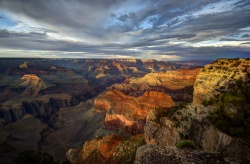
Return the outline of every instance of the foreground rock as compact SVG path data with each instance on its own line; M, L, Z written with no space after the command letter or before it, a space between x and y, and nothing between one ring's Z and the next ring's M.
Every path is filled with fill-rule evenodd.
M219 153L212 153L204 152L188 149L178 149L175 147L160 147L156 145L148 144L150 145L141 146L141 147L137 149L136 156L134 163L137 164L185 164L200 163L215 164L228 163L232 162L239 163L237 160L227 159L223 159L222 155Z
M67 159L72 163L81 163L90 164L97 163L95 164L104 163L108 163L112 164L121 163L133 163L134 159L135 159L135 155L137 148L145 144L143 135L138 135L130 137L123 137L114 135L110 135L104 137L100 139L94 139L85 143L82 148L83 149L74 149L76 150L70 149L67 153Z

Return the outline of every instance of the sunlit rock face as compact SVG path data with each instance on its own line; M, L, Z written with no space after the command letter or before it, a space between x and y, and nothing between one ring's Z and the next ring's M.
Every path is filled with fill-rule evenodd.
M181 89L187 86L192 86L195 81L197 75L200 69L198 68L190 70L188 69L170 70L169 70L164 73L151 73L144 76L143 78L131 80L131 83L146 83L150 86L159 86L170 89L174 90Z
M50 86L44 82L41 78L34 74L26 74L20 79L24 81L23 82L17 86L21 87L25 87L27 90L27 92L29 92L29 90L31 95L36 94L40 91Z
M206 99L217 94L221 91L227 89L230 83L236 80L241 78L244 79L249 78L250 66L250 60L244 59L232 60L234 59L218 59L218 60L214 62L211 64L206 65L203 69L201 69L198 75L194 84L194 88L193 103L198 104L200 104Z
M125 94L138 97L138 96L142 95L146 91L155 91L164 92L168 94L176 101L185 101L190 102L192 101L193 91L193 85L200 68L195 68L197 69L190 69L192 70L187 69L173 70L166 71L165 73L150 73L141 78L131 78L126 80L122 83L118 84L115 84L110 87L110 89L115 89L120 91L124 93Z
M170 107L175 104L171 97L165 93L161 92L153 91L145 92L142 96L136 97L130 96L116 90L110 90L100 95L95 99L94 106L95 110L100 111L104 110L107 111L105 121L105 128L112 129L122 129L129 132L133 134L139 133L143 133L143 128L145 124L145 119L150 110L161 107Z

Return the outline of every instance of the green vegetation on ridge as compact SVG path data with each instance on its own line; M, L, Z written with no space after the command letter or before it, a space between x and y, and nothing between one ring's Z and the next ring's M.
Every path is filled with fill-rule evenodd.
M231 83L228 87L228 89L218 95L215 96L203 101L203 105L207 106L212 105L216 107L209 114L212 122L217 128L226 133L232 136L237 137L250 139L250 85L247 81L243 81L241 78L234 83Z

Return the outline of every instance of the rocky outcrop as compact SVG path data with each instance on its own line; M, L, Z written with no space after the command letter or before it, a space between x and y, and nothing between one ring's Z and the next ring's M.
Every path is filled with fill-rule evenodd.
M26 74L20 79L24 82L22 82L16 87L25 87L26 89L27 94L29 95L33 95L38 94L38 92L50 86L52 85L50 85L45 83L41 78L34 74Z
M202 150L212 152L221 152L225 150L233 141L234 139L226 134L217 129L214 125L213 126L209 120L208 120L207 116L197 116L192 122L191 126L190 127L190 132L189 136Z
M145 124L145 119L150 110L161 107L171 107L176 103L172 100L170 96L162 92L153 91L147 92L143 95L139 97L135 97L123 94L122 92L115 90L109 90L102 94L97 97L94 102L94 106L95 110L100 111L107 111L105 121L105 128L112 129L122 129L131 133L134 134L143 132L143 127Z
M23 68L28 68L28 62L26 60L25 62L19 65L19 68L25 69Z
M145 127L145 140L147 144L155 144L161 146L175 146L176 144L180 139L179 133L175 126L174 128L174 123L166 118L161 118L160 123L157 123L156 120L154 120L151 118L156 116L152 116L152 112L153 113L152 111L147 118L146 124Z
M192 121L192 119L194 115L194 111L189 108L194 108L190 105L186 106L182 106L184 105L179 103L175 106L167 109L161 108L158 109L153 111L153 110L149 113L146 120L146 124L144 128L145 134L145 141L149 144L155 144L159 146L175 146L177 142L179 142L183 136L185 136L189 134L190 125Z
M207 117L203 115L204 116L200 115L201 116L196 116L196 117L192 122L190 129L190 133L189 136L196 144L202 150L210 152L221 152L224 157L230 158L242 161L250 161L250 157L249 153L250 151L250 147L248 141L243 139L232 137L224 133L218 129L213 125L211 123Z
M240 78L244 79L249 78L250 66L250 60L246 59L219 59L211 64L206 65L203 69L201 69L198 75L194 84L194 90L193 103L197 104L201 104L202 102L210 97L220 93L220 91L226 90L230 83Z
M176 111L175 114L170 117L161 117L157 116L155 112L151 111L148 116L144 130L145 130L145 140L147 144L151 144L159 146L162 149L167 146L175 146L184 136L194 142L198 149L212 154L214 152L222 154L220 156L224 158L228 158L237 161L250 161L249 151L250 153L250 148L247 142L242 139L234 138L222 132L215 127L210 121L204 109L197 115L193 114L195 113L195 106L198 111L199 106L190 105L192 106L186 106L186 112L183 112L184 109L180 109L180 111ZM184 121L189 117L190 118L188 121ZM153 161L155 160L150 158L149 161ZM139 152L142 151L138 149ZM146 154L143 155L147 156Z

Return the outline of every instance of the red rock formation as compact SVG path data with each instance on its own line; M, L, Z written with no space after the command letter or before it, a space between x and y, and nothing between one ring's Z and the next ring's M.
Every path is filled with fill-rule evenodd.
M153 91L145 92L143 96L137 97L126 95L121 92L117 90L110 90L100 95L95 99L94 106L95 110L103 110L107 111L105 121L105 128L112 129L121 129L129 132L133 134L138 133L143 133L143 128L145 124L145 119L150 110L161 107L170 107L175 105L175 104L171 97L165 93L161 92Z

